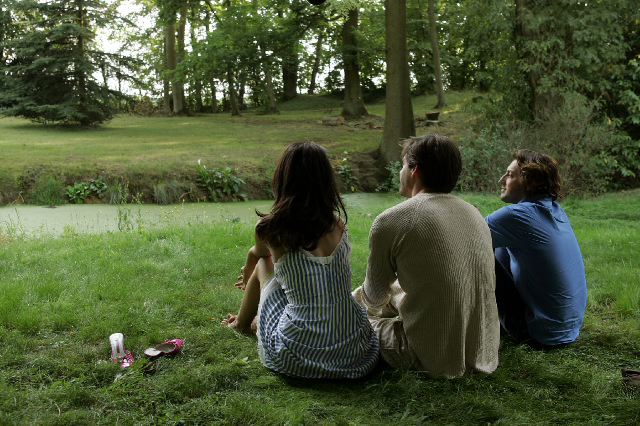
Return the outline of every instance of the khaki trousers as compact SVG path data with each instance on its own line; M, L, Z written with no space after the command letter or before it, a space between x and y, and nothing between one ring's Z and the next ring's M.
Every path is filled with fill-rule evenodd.
M364 293L361 285L352 292L354 299L367 310L368 319L377 335L380 343L380 353L383 358L392 368L420 370L422 369L418 360L413 351L410 347L404 330L402 321L397 308L405 295L404 291L400 287L396 280L390 288L390 300L386 305L376 308L368 308L364 302Z

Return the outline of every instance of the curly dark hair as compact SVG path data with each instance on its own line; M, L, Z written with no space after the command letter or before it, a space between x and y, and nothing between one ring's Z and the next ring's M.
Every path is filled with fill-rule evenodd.
M417 165L420 171L421 182L430 192L439 193L450 193L454 188L457 182L462 169L462 161L460 152L456 144L445 136L434 134L410 138L405 141L402 152L402 157L406 157L407 164L412 171Z
M294 251L301 248L310 251L315 249L320 238L332 229L338 217L347 223L347 214L338 190L333 169L324 148L313 142L293 143L287 147L278 162L273 178L273 192L275 199L274 205L268 214L257 213L261 218L256 227L256 235L270 246L281 248L287 251Z
M528 197L551 196L553 200L561 199L563 196L561 180L557 161L550 156L526 149L520 149L514 153L513 159L516 160L520 169L525 193Z

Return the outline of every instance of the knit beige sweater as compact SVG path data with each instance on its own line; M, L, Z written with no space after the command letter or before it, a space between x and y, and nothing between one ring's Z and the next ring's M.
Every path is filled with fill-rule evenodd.
M488 373L493 372L498 365L499 325L495 294L494 258L490 232L483 218L477 209L459 198L450 194L419 194L383 212L375 221L370 232L370 253L364 287L364 301L371 308L381 307L389 301L389 288L396 278L405 295L397 307L410 346L419 360L424 371L435 377L457 377L472 369Z

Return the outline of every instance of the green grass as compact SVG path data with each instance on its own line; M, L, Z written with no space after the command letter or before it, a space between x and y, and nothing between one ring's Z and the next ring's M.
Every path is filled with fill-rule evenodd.
M346 150L354 154L376 150L382 138L382 130L351 125L339 126L326 126L321 123L323 117L340 115L342 101L336 97L302 96L281 105L281 114L263 115L250 111L237 118L225 113L188 117L147 117L120 115L97 129L80 129L57 126L47 126L16 118L0 118L0 171L17 178L30 168L40 169L45 168L67 176L90 178L102 173L143 180L144 175L155 181L168 179L172 175L193 174L198 160L212 167L232 166L243 176L261 175L264 180L269 181L275 162L285 146L293 142L313 140L327 147L331 155L337 158ZM445 108L443 124L437 131L454 136L465 129L469 114L461 112L474 94L470 92L452 92L448 97L450 106ZM414 99L415 116L422 116L435 102L434 96L422 96ZM370 113L382 116L384 112L384 103L369 105ZM418 130L423 133L435 130L424 128ZM371 118L382 124L382 118Z
M594 199L570 200L565 204L579 239L586 264L591 298L580 342L566 349L545 353L503 342L498 370L492 375L471 375L455 380L431 380L417 373L385 370L355 382L302 381L285 379L264 369L257 358L255 339L236 335L219 324L224 315L237 309L242 294L232 286L252 239L249 217L238 222L223 220L229 207L221 204L221 221L209 224L195 224L134 232L81 235L70 232L59 238L16 238L11 233L0 238L0 424L131 424L135 423L314 424L418 424L422 423L583 424L637 424L640 420L640 390L623 386L618 368L623 365L640 368L639 244L640 238L640 191L633 191ZM363 280L368 249L368 230L377 213L399 201L398 196L357 194L347 197L350 235L353 247L354 286ZM149 365L141 358L124 374L109 362L108 335L114 332L124 332L127 347L140 355L145 347L171 337L186 338L184 354ZM473 194L463 196L486 214L501 204L494 197Z
M234 173L247 181L240 191L254 200L270 196L270 183L276 161L286 145L293 142L313 140L325 146L336 163L347 156L357 178L364 176L370 190L382 182L371 181L371 168L375 168L372 157L365 154L376 150L382 140L384 103L369 104L370 117L338 126L322 125L322 118L339 116L342 101L334 97L301 95L295 99L280 105L281 114L261 115L255 111L248 111L238 118L225 114L205 114L188 117L147 117L120 115L97 129L82 129L59 126L47 126L16 118L0 118L0 205L16 203L52 204L39 193L43 182L54 180L64 187L99 177L110 187L102 201L107 203L116 185L124 187L141 201L163 204L180 200L200 201L208 195L197 183L196 165L200 161L210 168L233 167ZM475 116L467 106L472 103L475 92L452 92L447 95L448 106L443 109L441 124L436 127L418 127L417 133L439 132L458 140L468 136ZM415 115L421 118L435 103L435 96L421 96L413 99ZM167 188L174 188L172 195L168 195Z

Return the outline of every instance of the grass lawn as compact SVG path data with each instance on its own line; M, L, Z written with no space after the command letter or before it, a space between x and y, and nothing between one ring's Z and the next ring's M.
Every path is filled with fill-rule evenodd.
M586 321L580 342L566 349L545 353L503 342L498 370L492 375L470 375L456 380L433 380L414 372L380 370L365 379L351 382L302 381L283 378L264 369L258 360L255 339L234 334L219 324L224 315L237 309L242 294L232 286L253 238L250 218L229 218L226 205L199 205L212 216L220 208L220 220L209 223L175 224L153 229L85 235L68 230L60 237L22 238L6 227L0 238L0 424L131 424L135 423L188 424L416 424L423 423L584 424L638 424L640 420L640 389L622 385L620 366L640 367L640 190L590 199L570 200L565 203L584 253L590 292ZM367 235L375 215L400 200L396 195L356 194L347 197L355 286L363 280L368 249ZM142 357L124 373L109 361L108 335L123 331L129 349L139 356L147 346L176 336L187 339L182 355L148 364ZM463 196L486 214L501 205L494 197L472 194Z
M0 172L17 177L24 173L27 168L46 169L73 178L90 178L102 174L109 176L127 176L132 179L166 180L168 175L193 174L198 160L212 167L234 167L242 177L253 177L257 174L269 181L276 161L285 146L293 142L311 140L326 146L333 157L342 157L344 151L359 153L374 151L379 146L382 136L382 129L353 124L338 126L322 125L322 117L340 115L342 101L336 97L302 96L281 105L281 114L261 116L252 110L234 118L227 113L199 115L190 117L145 117L129 115L120 115L97 129L80 129L57 126L46 126L15 118L0 118ZM443 119L438 131L455 137L466 129L471 114L462 111L474 96L474 92L452 92L448 97L449 105L443 111ZM434 96L422 96L414 99L415 114L422 117L435 103ZM376 115L369 120L382 126L384 109L383 103L369 105L370 113ZM418 133L434 132L434 128L421 128Z

